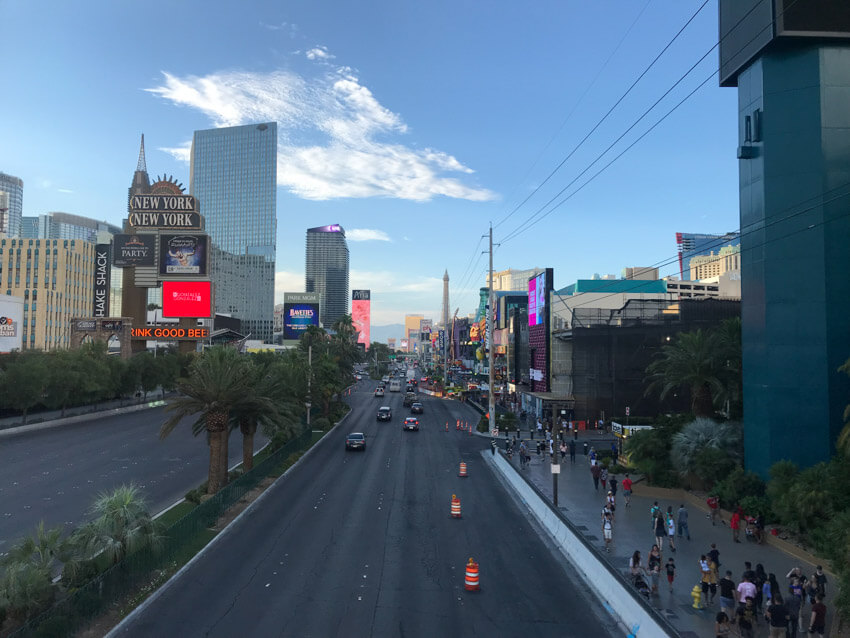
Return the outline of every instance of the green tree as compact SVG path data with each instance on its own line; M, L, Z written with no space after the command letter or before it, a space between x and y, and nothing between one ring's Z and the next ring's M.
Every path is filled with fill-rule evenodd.
M696 475L702 482L712 484L721 478L741 462L743 455L743 430L740 424L731 422L720 423L704 417L699 417L686 425L672 437L670 459L674 467L683 476Z
M714 397L724 393L721 367L718 359L717 340L716 334L699 329L692 332L679 333L672 344L664 346L656 359L647 368L649 384L646 393L659 392L662 400L672 391L679 388L687 387L691 390L692 408L695 416L711 417L714 412Z
M34 351L17 355L8 364L0 380L0 396L3 404L22 412L22 422L26 424L29 410L40 403L43 399L47 380L47 364L46 355L40 352Z
M14 544L0 560L0 565L7 567L17 563L27 563L39 568L48 574L48 581L50 580L49 575L58 562L62 562L68 559L69 546L67 540L62 536L62 527L45 528L44 521L40 521L36 528L34 535L25 537Z
M105 492L98 495L90 511L94 518L76 531L72 537L72 541L80 553L80 558L90 561L101 555L105 556L111 564L116 564L124 557L144 547L157 547L162 540L161 527L149 514L146 503L137 487L133 485L122 485L109 494Z
M725 320L714 330L717 341L717 352L716 356L720 367L720 376L723 386L716 400L722 405L728 406L727 417L731 419L740 419L743 414L742 352L741 331L741 317L734 317Z
M178 381L177 388L180 393L165 409L173 413L163 424L160 431L160 438L166 438L182 419L191 415L200 414L195 423L202 423L208 435L210 456L208 479L208 493L213 494L219 490L226 480L227 454L230 414L233 409L257 400L249 379L244 373L244 360L235 350L220 345L209 349L192 363L188 377Z
M249 380L250 387L255 395L254 400L241 402L234 406L229 417L238 425L243 438L243 471L250 471L253 467L253 454L254 440L258 427L262 425L275 423L278 417L278 403L274 400L282 395L281 381L274 373L274 366L252 363L248 361L245 366L244 374Z
M44 402L47 407L54 409L61 409L61 417L65 416L68 405L74 400L79 400L79 389L81 382L82 367L79 362L81 356L79 351L57 351L50 354L50 365L46 367L46 378Z
M20 620L29 619L47 608L53 600L55 595L55 590L51 582L49 571L30 562L11 563L0 576L0 609L5 609L10 617Z

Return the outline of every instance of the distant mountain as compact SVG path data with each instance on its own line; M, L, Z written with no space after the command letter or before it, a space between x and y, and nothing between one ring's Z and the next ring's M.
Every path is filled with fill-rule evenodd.
M374 342L378 342L386 344L388 338L396 338L396 347L400 347L400 341L404 334L404 324L389 324L391 325L380 326L372 325L370 328L370 339Z

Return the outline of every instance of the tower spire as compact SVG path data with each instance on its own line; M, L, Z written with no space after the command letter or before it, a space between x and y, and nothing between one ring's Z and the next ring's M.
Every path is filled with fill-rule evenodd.
M142 132L141 137L141 142L139 156L136 171L141 172L147 173L145 156L144 141L144 135Z

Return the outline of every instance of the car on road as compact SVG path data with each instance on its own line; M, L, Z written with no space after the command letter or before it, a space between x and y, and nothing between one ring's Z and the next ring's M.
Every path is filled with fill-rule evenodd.
M385 384L389 382L389 376L385 375L384 375L381 380Z
M419 431L419 422L418 418L414 417L407 417L403 424L403 430L410 430Z
M381 406L377 413L377 421L391 421L392 417L392 412L390 406Z
M411 414L421 414L424 412L424 408L422 403L418 402L415 402L410 405L411 410Z
M375 389L374 396L377 397L383 397L385 396L385 392L384 388L379 386Z
M407 392L403 400L403 407L410 407L415 401L416 403L417 398L416 394L412 392Z
M345 447L346 451L353 450L360 450L365 451L366 447L366 439L364 433L349 433L346 438Z
M400 384L398 380L392 380L389 385L389 391L392 392L399 392L400 390Z

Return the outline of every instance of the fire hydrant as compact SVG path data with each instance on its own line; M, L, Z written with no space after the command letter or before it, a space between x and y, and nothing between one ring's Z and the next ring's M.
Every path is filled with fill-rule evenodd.
M691 595L694 601L692 607L695 609L701 609L702 607L701 601L702 597L701 585L697 584L692 589Z

